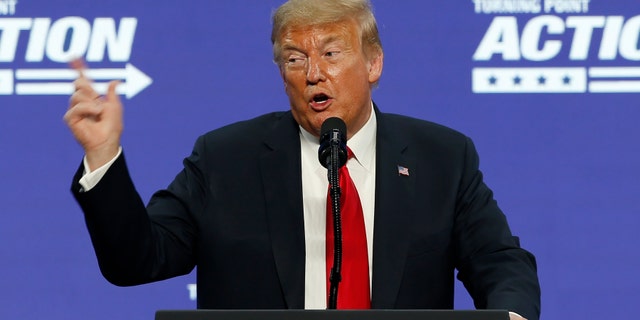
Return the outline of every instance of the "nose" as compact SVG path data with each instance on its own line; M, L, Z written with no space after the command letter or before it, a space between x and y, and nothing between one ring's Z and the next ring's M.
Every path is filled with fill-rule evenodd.
M326 80L325 72L324 67L319 59L311 59L311 58L307 60L307 68L306 77L308 83L313 84Z

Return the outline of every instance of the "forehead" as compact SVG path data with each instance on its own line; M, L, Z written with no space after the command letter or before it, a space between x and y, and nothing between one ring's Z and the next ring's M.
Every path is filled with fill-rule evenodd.
M315 25L293 25L284 29L280 37L280 43L285 46L294 44L298 45L303 44L321 45L326 43L339 41L351 44L355 41L359 41L359 32L357 24L351 20Z

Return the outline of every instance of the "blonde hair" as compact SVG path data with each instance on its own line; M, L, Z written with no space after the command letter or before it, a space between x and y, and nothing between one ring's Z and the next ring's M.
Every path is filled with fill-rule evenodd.
M279 42L281 34L289 28L297 26L312 26L321 25L345 21L352 19L358 23L361 36L361 41L365 54L382 51L382 45L380 40L376 21L369 0L288 0L274 12L272 20L272 29L271 40L273 47L274 60L279 64L281 47Z

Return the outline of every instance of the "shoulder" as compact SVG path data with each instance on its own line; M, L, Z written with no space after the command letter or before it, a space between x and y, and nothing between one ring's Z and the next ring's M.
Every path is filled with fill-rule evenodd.
M418 144L426 148L436 148L457 149L462 148L470 143L470 139L464 134L459 131L437 123L426 120L390 113L378 113L379 134L394 136L401 141L406 141L414 144Z
M296 130L295 123L290 111L278 111L261 115L252 119L237 122L215 129L204 134L198 138L198 143L203 143L209 145L215 145L219 147L226 146L246 145L261 144L264 138L283 128L288 128Z
M235 138L248 137L252 134L263 134L274 129L279 124L284 121L291 120L293 119L289 111L279 111L261 115L252 119L245 120L237 122L209 131L202 136L213 139L218 138Z
M290 112L283 111L265 114L255 118L230 124L208 132L200 136L195 143L191 154L184 160L202 168L217 167L227 167L236 165L245 165L255 160L266 151L270 150L267 142L270 137L279 137L285 135L294 135L298 128Z

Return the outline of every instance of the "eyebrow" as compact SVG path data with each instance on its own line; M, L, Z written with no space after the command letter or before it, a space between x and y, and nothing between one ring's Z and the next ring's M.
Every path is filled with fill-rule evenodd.
M339 42L346 45L347 43L343 38L335 35L331 35L324 39L321 39L320 44L320 46L324 46L337 42Z
M293 51L304 52L301 49L296 46L289 44L283 44L281 50L282 52L287 51Z
M323 39L320 39L319 43L319 47L323 47L333 43L338 42L342 44L347 45L347 43L342 37L335 35L330 35ZM305 51L298 47L290 43L283 43L281 50L281 52L291 51L295 51L303 53L305 53Z

